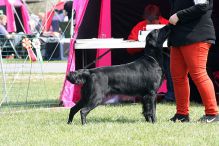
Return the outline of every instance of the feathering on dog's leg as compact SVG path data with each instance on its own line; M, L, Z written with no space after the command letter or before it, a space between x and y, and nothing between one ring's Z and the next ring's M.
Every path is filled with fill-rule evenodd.
M150 94L146 95L142 98L143 110L143 114L145 118L146 121L151 123L155 123L156 121L156 111L155 98L156 94L154 93L155 94Z

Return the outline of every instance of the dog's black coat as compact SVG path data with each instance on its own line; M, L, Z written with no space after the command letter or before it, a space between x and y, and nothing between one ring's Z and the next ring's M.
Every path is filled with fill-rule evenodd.
M82 84L81 93L81 97L79 101L75 106L70 109L68 124L72 122L74 116L80 109L82 125L86 123L86 117L88 113L102 102L103 98L107 96L107 95L118 94L142 97L143 110L143 114L147 122L156 122L156 92L160 86L162 81L163 72L162 71L162 47L164 42L169 34L170 30L169 25L168 25L160 29L154 30L147 35L146 41L146 45L144 51L144 56L140 58L133 62L126 64L107 67L88 69L81 69L74 72L70 72L67 76L67 80L74 84Z

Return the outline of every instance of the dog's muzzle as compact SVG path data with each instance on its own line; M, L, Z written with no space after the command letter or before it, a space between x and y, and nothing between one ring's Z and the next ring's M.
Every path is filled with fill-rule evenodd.
M67 80L73 84L77 84L77 83L74 77L73 73L69 72L71 73L68 73L68 75L66 77Z

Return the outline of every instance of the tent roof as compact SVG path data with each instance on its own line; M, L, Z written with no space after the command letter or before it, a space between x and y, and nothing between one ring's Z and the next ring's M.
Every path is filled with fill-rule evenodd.
M26 5L23 4L21 0L0 0L0 5L2 10L3 9L4 13L6 14L8 19L7 24L7 28L8 32L16 32L17 30L16 26L17 27L20 26L24 25L23 26L22 30L24 28L25 33L32 33L30 32L29 21L29 15L27 10ZM23 24L20 24L17 26L14 25L17 17L14 15L17 14L16 15L18 14L21 20ZM19 6L20 10L19 13L20 14L16 13L14 14L13 9L14 6ZM15 24L21 23L19 22ZM16 8L15 8L16 10L18 9ZM4 7L5 5L5 9ZM3 8L2 7L3 5Z
M7 3L15 6L20 6L24 4L20 1L22 0L1 0L0 2L0 6L6 5Z
M47 13L46 11L46 16L43 20L43 27L44 25L43 31L48 31L49 30L52 23L52 19L54 15L56 9L57 10L63 10L64 9L64 5L65 3L66 2L63 1L59 2L52 7Z

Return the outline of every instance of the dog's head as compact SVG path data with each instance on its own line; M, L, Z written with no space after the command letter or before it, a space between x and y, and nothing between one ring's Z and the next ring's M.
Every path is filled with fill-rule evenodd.
M160 29L155 29L153 30L147 35L146 40L146 44L145 49L149 48L150 47L158 48L162 48L163 44L167 38L170 33L171 28L170 28L171 26L169 25L167 25L165 26Z
M90 73L88 69L81 69L73 72L69 72L66 77L67 80L73 84L81 85L86 83L87 78L90 76Z
M163 44L167 38L170 33L171 29L170 27L172 26L169 25L167 25L165 26L160 29L155 29L153 30L147 35L146 40L146 45L144 51L145 54L148 54L153 56L157 56L157 55L162 53Z

